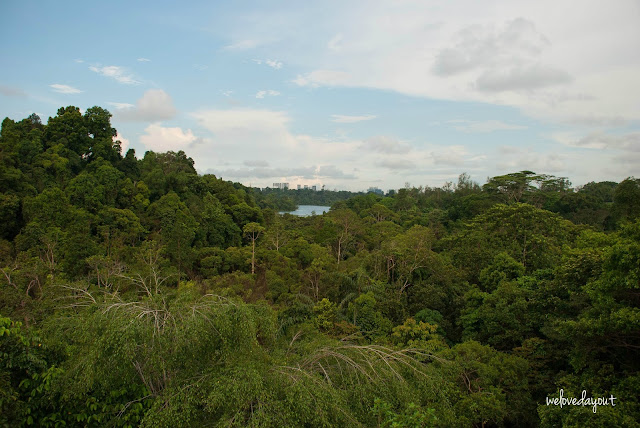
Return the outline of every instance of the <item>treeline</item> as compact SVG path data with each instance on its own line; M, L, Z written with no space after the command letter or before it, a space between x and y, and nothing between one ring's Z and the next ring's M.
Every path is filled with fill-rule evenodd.
M289 189L267 188L261 189L252 187L251 191L258 205L263 208L271 208L277 211L295 211L299 205L332 206L335 202L346 200L355 196L365 194L362 192L338 191L305 189Z
M303 218L277 214L277 208L250 189L207 175L198 175L185 152L147 153L139 161L131 149L123 157L107 111L95 106L83 114L75 107L64 108L44 126L36 115L17 122L5 118L0 133L0 424L7 426L290 426L473 427L638 426L640 387L638 351L640 344L640 181L591 183L574 190L566 179L524 171L491 178L482 187L465 175L441 188L406 188L386 195L364 194L333 203L329 214ZM557 397L561 388L565 397L616 397L615 406L546 406L546 397Z

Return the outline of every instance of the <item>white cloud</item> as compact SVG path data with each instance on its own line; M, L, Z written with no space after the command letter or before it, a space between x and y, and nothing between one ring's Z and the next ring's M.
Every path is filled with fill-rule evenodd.
M252 39L244 39L246 40L241 40L234 43L230 45L225 46L222 50L233 51L242 51L254 49L264 43L260 40Z
M149 62L152 60L142 57L140 58L138 58L137 61L140 62Z
M278 111L254 109L237 109L226 110L204 110L192 113L192 117L196 119L198 124L212 133L212 140L215 144L215 150L221 151L223 158L236 159L241 154L251 153L253 157L260 159L272 159L274 153L289 153L299 145L296 137L289 132L288 127L290 120L289 116L284 112ZM208 157L207 153L202 155Z
M528 115L551 122L585 121L594 116L599 121L621 118L628 121L640 120L640 85L638 81L640 28L637 24L638 4L633 0L620 0L614 9L598 0L585 0L578 9L571 0L545 0L526 2L461 0L457 2L440 2L409 0L398 4L378 1L325 5L320 16L317 7L272 8L247 24L233 29L235 40L259 40L267 35L270 41L262 47L264 51L301 71L293 82L304 87L343 86L390 90L408 95L458 101L463 100L516 107ZM299 33L312 28L312 36L300 40Z
M527 126L518 125L505 123L499 120L476 121L460 120L453 120L446 122L453 125L456 130L469 133L486 133L504 130L520 130L527 129Z
M347 86L351 79L350 74L342 71L323 70L318 70L298 76L292 81L300 86L318 87L321 86Z
M129 139L125 138L121 135L118 133L114 138L113 136L113 141L120 141L121 153L124 155L130 145L130 143Z
M291 119L286 112L269 110L251 109L233 109L229 110L205 110L191 114L201 126L212 133L207 144L199 145L192 151L200 169L213 171L217 176L227 176L255 184L270 185L266 178L294 182L296 177L318 180L324 183L338 184L343 180L351 180L355 177L352 166L367 156L359 150L361 142L355 141L336 141L332 139L293 134L289 128ZM229 164L220 163L217 159L225 159ZM245 159L248 153L252 155L252 160ZM368 165L373 169L373 162Z
M277 70L282 68L283 64L281 61L268 59L264 60L260 59L253 59L252 61L257 64L260 65L264 64L268 66Z
M538 89L546 87L568 83L572 80L571 76L565 71L548 66L537 64L528 64L524 66L520 66L499 70L491 70L483 72L476 80L476 88L481 91L492 92L527 90Z
M133 75L127 72L125 68L118 66L90 66L89 70L93 71L103 76L111 78L122 84L132 85L140 83Z
M134 108L136 106L134 105L129 103L113 102L107 102L107 104L112 106L116 108L118 110Z
M242 163L246 166L253 167L268 167L269 165L269 163L267 161L263 160L246 160Z
M147 149L159 152L183 150L193 143L196 142L197 138L189 128L186 132L178 127L163 127L160 123L155 123L148 126L145 130L146 134L142 135L140 138L141 143L144 144Z
M332 51L340 51L342 48L341 42L344 36L340 33L335 35L335 36L331 38L327 45L327 48Z
M227 133L237 133L261 131L267 133L274 133L279 134L288 132L286 126L290 120L289 116L285 112L266 110L244 109L234 109L230 110L202 110L191 115L198 120L200 124L216 135L223 135Z
M164 91L160 89L150 89L145 92L141 98L137 100L135 106L125 103L116 103L121 105L116 112L117 119L127 121L137 121L156 122L170 119L174 117L176 113L171 97Z
M408 171L416 168L416 164L412 160L404 158L385 158L380 160L375 163L376 166L386 168L391 170Z
M364 140L360 146L364 151L368 151L385 154L403 154L411 152L411 146L406 142L387 136L375 136Z
M362 115L358 116L340 115L334 115L336 114L330 116L332 117L331 122L344 123L354 123L358 122L372 120L378 116L372 115Z
M282 62L275 60L266 60L265 63L269 66L275 69L281 69L283 64L282 63Z
M324 165L317 168L315 172L315 177L322 178L352 179L356 179L358 177L353 174L343 172L342 170L334 165Z
M526 64L530 62L532 57L538 57L550 44L547 38L537 31L534 23L524 18L518 18L508 22L503 26L497 28L492 25L469 25L452 36L455 41L455 46L440 49L433 64L433 69L436 74L443 76L461 73L477 69L494 71L504 66L510 66L514 64Z
M506 155L516 154L521 153L522 149L523 148L511 146L500 146L498 150L499 150L499 153Z
M74 62L79 63L84 63L84 60L80 59L75 59Z
M458 145L453 145L430 153L430 157L432 158L434 163L438 165L445 165L462 166L469 154L468 150L464 146Z
M27 95L22 89L3 85L0 85L0 94L1 94L8 97L26 97Z
M352 180L358 178L354 174L346 173L342 170L334 165L325 165L317 166L314 165L305 167L272 167L274 168L264 167L231 169L209 170L220 176L236 178L237 179L271 179L275 178L292 181L300 179L315 180L332 179L345 180Z
M82 93L83 91L71 86L62 84L51 84L50 87L56 92L64 94L75 94Z
M620 150L634 152L640 152L640 132L636 132L619 135L609 134L601 130L593 132L581 137L577 137L575 133L561 134L555 134L556 140L566 145L576 147L595 149L607 149Z
M273 90L262 90L257 92L255 97L259 99L261 99L268 95L269 96L279 96L280 94L280 92Z
M529 170L540 173L549 174L564 174L568 169L568 165L566 161L570 159L569 155L560 153L550 153L538 152L531 149L527 149L516 153L511 153L508 157L500 159L497 163L497 167L503 171L508 171Z

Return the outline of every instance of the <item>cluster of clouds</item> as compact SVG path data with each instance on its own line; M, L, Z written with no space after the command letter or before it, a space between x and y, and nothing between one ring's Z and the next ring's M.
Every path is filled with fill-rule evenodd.
M408 1L394 7L376 2L371 5L353 4L323 28L327 42L324 49L312 56L295 51L283 57L288 63L299 57L299 64L310 70L297 76L292 82L305 87L334 86L366 87L391 90L409 95L453 100L476 101L512 106L533 117L565 123L597 119L604 121L612 116L632 120L640 119L640 106L634 100L639 96L637 70L639 65L640 35L637 19L640 7L637 2L622 0L615 9L591 0L577 8L569 2L545 0L529 4L495 1L491 3L467 1L450 5L431 2ZM287 34L286 29L256 28L261 34L270 31ZM262 26L269 26L269 19L264 19ZM567 12L550 14L550 10ZM314 19L303 14L301 19Z
M255 59L252 61L259 65L263 64L268 66L274 69L278 70L282 68L283 64L281 61L268 59L264 60L260 59Z
M368 121L376 118L376 115L356 115L358 116L350 115L339 115L335 114L330 116L332 117L331 122L342 123L355 123L364 121Z
M493 152L469 145L410 139L398 135L376 134L360 138L316 136L295 132L289 111L258 108L205 108L179 114L170 95L160 88L148 89L135 102L111 101L115 121L143 124L145 132L138 139L146 148L159 151L187 149L199 168L245 182L270 179L288 181L316 179L331 183L390 181L389 186L398 186L408 177L445 177L453 172L511 171L523 168L574 176L579 180L596 171L613 175L632 174L640 163L640 132L635 130L640 122L640 55L640 26L636 25L640 5L632 0L620 0L615 8L596 0L586 0L579 7L569 0L543 0L523 3L498 0L489 3L472 0L450 3L411 0L395 3L376 1L325 4L331 13L318 15L316 8L293 7L285 12L288 19L276 19L284 12L275 7L244 26L229 18L225 36L232 38L221 53L244 53L247 62L266 67L262 70L289 80L285 83L312 93L318 88L369 88L425 98L512 107L529 118L559 130L539 137L556 148L506 145ZM492 118L479 120L453 118L438 125L464 135L531 130L532 125ZM87 68L100 76L130 87L145 82L124 66L93 64ZM360 123L377 124L382 114L367 106L360 114L333 114L326 118L327 126L347 127ZM282 96L280 90L256 88L253 103L264 106L266 98ZM54 83L49 88L58 94L75 95L84 91L68 84ZM20 96L24 93L15 88L0 86L2 96ZM166 125L179 116L193 127ZM299 39L300 29L313 29L313 37ZM142 56L137 62L151 62Z
M639 173L640 149L637 126L640 121L640 55L640 28L637 24L640 4L632 0L622 0L613 8L595 0L587 0L578 7L569 0L544 0L529 3L501 1L481 2L470 0L453 3L410 0L392 4L380 1L352 2L346 5L329 2L325 19L319 19L315 8L286 10L289 20L276 19L283 10L266 11L248 25L232 32L232 49L264 52L283 59L291 68L301 70L290 82L308 89L349 87L387 90L412 96L513 107L529 118L547 127L568 130L537 135L545 147L527 147L515 144L493 153L480 153L462 145L448 146L446 150L424 149L428 142L398 142L395 149L390 136L371 137L370 148L375 154L386 148L407 153L388 153L386 158L372 162L380 168L419 171L421 165L455 165L472 168L484 162L486 170L511 170L522 167L575 175L576 180ZM482 120L453 119L443 124L461 133L474 134L526 130L533 136L532 126L495 119ZM344 124L376 119L374 114L358 116L333 115L331 121ZM295 38L301 28L313 28L315 36L301 41ZM340 13L331 13L332 8L339 8Z
M134 104L119 102L108 102L108 104L115 108L114 117L115 121L126 122L137 122L148 123L144 130L144 134L139 137L140 142L148 149L159 152L184 150L197 143L200 139L194 135L191 129L184 130L180 127L174 127L164 126L162 122L176 118L177 112L170 94L161 89L148 89Z
M277 96L281 95L279 91L273 90L261 90L256 93L255 98L260 99L266 98L264 97L266 96Z
M87 67L89 70L105 77L112 79L121 84L128 85L137 85L142 83L134 74L128 71L125 67L112 65L104 66L98 64ZM52 91L62 94L71 95L83 93L84 91L68 84L55 83L49 85ZM151 60L144 58L138 58L137 62L150 62ZM80 59L76 59L73 61L80 64L84 63L84 60Z
M523 130L529 128L526 126L506 123L500 120L473 121L457 119L447 121L453 128L459 131L467 133L488 133L503 130Z
M110 66L91 65L88 69L105 77L111 78L115 80L119 83L130 85L134 85L142 83L134 77L134 75L127 71L124 67L111 65ZM150 61L144 58L140 58L138 61L142 60L145 61Z
M115 113L116 120L124 121L145 122L159 122L171 119L176 115L176 109L174 106L172 98L163 89L150 89L145 91L142 97L137 100L135 106L134 104L118 102L108 102L108 104L116 108Z
M290 129L292 120L286 112L255 109L232 109L228 110L203 110L192 114L200 126L210 131L211 139L191 148L195 159L206 159L213 163L225 160L226 164L205 170L217 175L249 183L271 184L267 180L301 183L311 180L345 188L358 189L381 182L389 186L401 186L409 176L417 178L426 174L445 176L455 169L459 173L459 168L478 169L484 157L473 153L461 146L448 146L412 141L404 141L390 136L380 135L362 139L326 138L293 133ZM250 159L242 158L248 153L252 154ZM294 159L297 166L291 166Z
M68 85L62 84L56 84L58 83L49 85L51 89L55 92L63 94L78 94L83 92L83 91L74 87Z

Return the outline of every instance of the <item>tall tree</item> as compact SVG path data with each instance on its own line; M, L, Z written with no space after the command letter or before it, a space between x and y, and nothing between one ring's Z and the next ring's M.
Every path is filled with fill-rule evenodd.
M255 272L255 251L256 241L265 230L260 224L253 222L247 224L243 227L243 231L245 235L251 240L252 248L251 273L254 274Z

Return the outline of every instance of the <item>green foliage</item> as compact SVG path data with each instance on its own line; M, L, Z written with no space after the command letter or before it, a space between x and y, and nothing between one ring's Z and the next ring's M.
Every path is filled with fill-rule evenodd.
M357 326L364 337L370 340L388 334L392 328L392 322L386 318L378 311L376 306L377 302L372 291L360 295L353 302L348 304L348 318L353 320L353 324Z
M467 306L460 319L463 329L463 338L477 340L490 345L500 350L507 351L521 344L523 340L534 335L542 325L537 318L537 312L532 303L534 299L532 291L514 282L503 282L491 293L482 292L473 288L467 295Z
M468 341L438 354L451 362L439 362L446 380L457 387L452 390L445 390L453 405L453 411L457 419L455 426L461 426L513 423L523 426L531 423L531 408L533 404L529 396L529 388L526 376L527 362L520 358L496 351L475 341Z
M325 298L324 298L314 306L313 310L316 315L315 322L318 329L322 331L328 331L334 328L337 318L337 306L332 302Z
M278 211L293 211L300 205L331 206L340 201L344 201L357 195L361 195L361 193L355 193L347 191L333 191L321 189L320 190L306 189L291 189L263 188L265 189L252 188L250 192L254 195L259 206L272 208Z
M506 253L503 252L496 255L492 263L481 271L479 276L479 280L485 290L493 291L503 282L516 280L525 273L525 269L523 265L515 260Z
M638 377L640 258L640 224L638 220L638 180L592 183L571 190L568 179L523 171L492 178L481 188L467 173L439 188L407 186L386 195L308 190L253 189L206 174L199 176L186 152L146 153L139 161L132 149L123 156L107 109L67 107L45 124L34 114L20 121L4 119L0 133L0 312L0 426L577 426L638 426L640 386ZM589 409L546 406L544 399L562 388L567 394L615 395L620 405L589 413ZM277 214L276 210L303 204L333 205L329 214L303 218Z
M447 347L442 337L437 334L438 330L438 325L434 324L430 324L423 321L417 321L413 318L408 318L403 324L393 328L391 338L397 346L404 347L424 349L432 352L441 350Z
M563 246L570 243L575 236L576 228L569 222L561 219L558 215L521 203L509 205L496 205L485 213L473 219L459 235L449 241L452 254L457 266L463 266L464 270L468 271L471 279L475 279L479 273L478 266L486 266L500 252L504 252L524 266L527 273L553 266L555 259L560 256Z
M5 239L12 240L19 232L21 224L21 213L20 200L17 196L9 194L0 193L0 238Z
M394 412L390 404L380 399L376 399L374 403L373 412L378 418L378 427L401 428L401 427L414 428L419 428L436 426L437 418L435 415L435 410L431 408L424 410L414 403L409 403L401 414Z
M620 218L632 220L637 219L640 215L640 179L637 179L630 177L618 184L615 189L613 198L614 202L613 209L614 214Z

